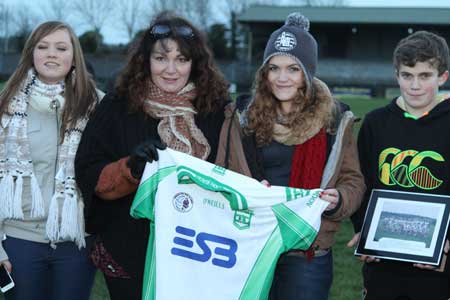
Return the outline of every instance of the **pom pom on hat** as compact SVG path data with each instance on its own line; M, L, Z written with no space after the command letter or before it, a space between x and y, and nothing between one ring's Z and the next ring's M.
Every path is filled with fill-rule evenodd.
M286 17L285 25L288 26L295 26L306 31L309 31L310 26L310 22L308 18L303 15L299 12L296 12L289 14L287 18Z
M274 55L286 55L296 60L301 67L306 76L307 94L311 95L313 79L316 73L318 54L317 43L315 39L309 32L310 24L309 19L297 11L288 15L284 25L272 33L268 41L264 52L263 65L265 65Z

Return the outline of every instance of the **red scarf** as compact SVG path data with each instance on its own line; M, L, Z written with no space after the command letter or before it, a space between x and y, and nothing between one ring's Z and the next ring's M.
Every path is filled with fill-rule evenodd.
M305 142L295 146L289 183L289 187L308 189L320 188L320 186L326 161L327 141L326 133L323 127L317 134ZM314 249L311 247L305 251L308 262L312 260L314 256Z
M297 145L295 147L292 163L291 173L289 183L289 187L308 189L320 188L321 181L326 160L326 155L327 139L325 130L323 127L317 134L305 142Z

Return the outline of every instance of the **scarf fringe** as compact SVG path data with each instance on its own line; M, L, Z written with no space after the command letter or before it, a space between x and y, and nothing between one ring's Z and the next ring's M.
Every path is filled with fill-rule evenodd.
M78 210L77 199L76 194L66 193L65 196L63 205L62 210L61 219L61 223L60 238L66 239L75 240L77 235L78 225L77 223L78 219Z
M59 210L58 199L58 195L54 194L52 198L50 204L49 211L47 219L46 228L46 234L50 241L57 241L59 238Z
M84 203L77 198L79 197L68 194L64 196L55 194L51 200L49 212L46 227L46 234L50 241L57 241L60 239L65 239L73 241L76 243L79 249L86 247L85 237L84 214ZM59 219L59 200L64 199L61 216L61 223Z
M1 203L2 209L2 216L3 218L8 217L13 217L14 219L13 212L13 204L14 194L13 196L14 190L14 180L12 175L8 174L7 174L1 179L0 186L0 192L2 196L1 199L2 199Z
M84 213L84 205L83 201L78 201L78 227L77 234L75 240L76 244L78 245L79 249L84 248L86 247L85 236L85 232Z
M24 219L24 217L22 207L22 202L23 182L23 176L19 175L16 178L14 195L13 202L13 218Z
M39 217L43 217L45 214L45 207L40 188L36 178L34 175L31 175L31 184L32 202L31 217L34 218Z

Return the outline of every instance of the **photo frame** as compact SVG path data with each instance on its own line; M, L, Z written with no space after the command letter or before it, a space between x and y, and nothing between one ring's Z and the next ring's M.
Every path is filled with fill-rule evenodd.
M355 251L355 255L366 255L379 258L440 266L449 224L450 204L450 196L374 189L371 194L358 244Z

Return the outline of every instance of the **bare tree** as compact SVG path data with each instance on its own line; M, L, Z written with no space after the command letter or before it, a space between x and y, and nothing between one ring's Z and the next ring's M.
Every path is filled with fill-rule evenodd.
M141 15L141 0L117 0L117 8L119 13L119 17L121 22L127 33L129 40L131 40L136 32L138 28Z
M225 0L225 5L226 9L224 11L225 17L229 20L230 38L230 49L231 57L234 58L236 57L238 40L238 34L240 30L240 27L237 21L237 16L247 9L250 5L257 4L273 5L275 1L269 0Z
M150 21L153 17L162 11L169 10L173 10L173 12L176 8L178 11L182 11L183 7L184 6L176 3L181 2L183 4L184 0L180 1L176 0L147 0L144 2L144 6L149 8L148 9L144 9L144 14L143 12L144 18Z
M1 34L3 38L3 51L4 53L8 52L9 46L9 41L11 26L12 21L11 14L11 9L6 3L2 3L0 6L0 22Z
M12 13L11 15L13 19L12 22L16 30L14 36L15 34L15 40L16 46L18 50L22 50L25 44L26 40L33 29L39 21L39 19L31 8L26 5L22 4L23 5L17 5L13 7L11 11Z
M82 21L89 26L99 35L106 21L111 15L111 11L113 8L114 2L110 0L77 0L73 2L73 7ZM60 1L66 1L62 0Z
M40 6L45 19L52 20L66 21L71 12L69 1L61 0L47 0L47 5Z
M210 8L210 1L208 0L197 0L195 1L191 1L194 3L193 10L191 9L192 12L194 12L194 20L205 30L207 29L208 25L208 20L209 22L211 17Z
M210 0L150 0L146 3L149 3L151 8L152 8L151 12L148 16L150 18L162 11L166 10L170 10L180 14L185 17L192 22L198 25L203 29L206 30L209 23L210 23L212 16L210 4L211 4Z
M346 0L305 0L305 4L308 6L332 6L336 7L341 6L345 6L346 4Z
M38 17L35 15L33 10L31 9L26 5L22 5L14 7L13 19L13 23L14 23L17 29L17 35L20 36L27 36L33 29L37 24L38 22Z
M177 7L180 8L183 7L185 1L171 0L150 0L150 5L155 13L158 13L164 10L175 10ZM180 6L180 1L181 3L181 7Z

